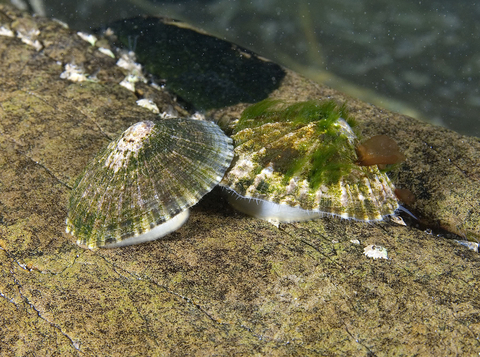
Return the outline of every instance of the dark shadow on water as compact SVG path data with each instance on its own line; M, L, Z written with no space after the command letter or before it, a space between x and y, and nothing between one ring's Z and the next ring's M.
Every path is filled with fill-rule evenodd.
M157 17L136 17L114 22L106 26L114 31L114 35L109 37L116 46L131 50L130 45L135 44L136 58L153 77L154 81L165 83L166 89L174 93L193 106L197 110L205 110L224 107L243 102L252 103L265 99L274 90L278 88L285 75L284 70L278 65L258 57L255 53L234 44L183 26L178 22Z

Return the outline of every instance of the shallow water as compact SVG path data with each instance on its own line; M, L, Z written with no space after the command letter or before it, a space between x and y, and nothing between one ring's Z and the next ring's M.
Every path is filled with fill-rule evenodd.
M116 1L114 7L110 1L86 0L66 1L44 0L44 13L87 31L103 23L140 14L157 14L181 19L216 35L239 44L316 80L372 103L454 129L464 134L480 136L480 126L477 116L480 105L480 25L475 21L480 14L480 4L442 1L417 2L377 0L371 1L347 0L327 0L319 2L272 0L249 2L236 0L182 1L164 1L128 0Z

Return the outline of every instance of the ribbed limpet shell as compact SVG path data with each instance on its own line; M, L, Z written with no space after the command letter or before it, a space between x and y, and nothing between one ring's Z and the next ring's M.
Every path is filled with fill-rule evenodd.
M393 185L385 173L380 172L376 166L360 166L355 164L358 159L355 150L357 142L355 134L347 122L348 118L343 106L339 108L334 102L306 102L287 105L279 101L266 100L250 107L245 110L234 129L232 137L235 144L235 155L231 167L219 185L226 187L229 201L236 209L259 218L283 222L300 221L330 215L366 221L381 220L385 216L393 214L398 207Z
M232 141L212 122L184 118L163 120L156 123L148 121L137 123L130 127L117 139L113 141L96 157L91 161L77 181L69 201L67 224L67 232L75 235L78 244L89 248L104 247L116 247L139 243L159 238L179 228L188 219L188 209L220 182L233 157Z

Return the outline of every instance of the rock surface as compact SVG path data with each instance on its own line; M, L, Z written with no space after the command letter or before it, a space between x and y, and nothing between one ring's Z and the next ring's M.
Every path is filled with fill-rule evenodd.
M138 120L154 120L156 115L136 105L139 93L147 93L163 111L179 107L169 94L138 83L136 94L118 85L126 74L113 59L97 51L101 43L94 47L58 23L22 14L0 5L0 27L12 30L13 36L0 36L0 322L0 349L2 356L27 355L97 356L102 355L402 355L472 355L480 350L479 255L454 242L419 229L387 222L371 224L329 218L303 223L273 225L234 212L223 199L218 188L196 205L187 224L168 238L141 245L117 249L91 251L80 249L64 231L68 196L75 179L90 158L113 137ZM383 133L396 139L408 159L391 174L397 186L411 189L418 200L411 208L424 224L479 240L479 140L397 115L347 97L289 72L271 97L293 100L332 98L348 102L364 137ZM74 82L60 78L67 64L76 64L99 81ZM227 122L245 108L245 104L210 112L215 117ZM388 259L368 259L363 250L370 245L386 247ZM32 43L25 44L15 35L19 28L28 29ZM37 39L43 48L38 50L31 44Z

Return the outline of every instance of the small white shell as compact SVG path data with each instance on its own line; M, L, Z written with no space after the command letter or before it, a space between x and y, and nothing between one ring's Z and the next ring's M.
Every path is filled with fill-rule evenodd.
M387 250L383 246L375 245L369 245L364 248L364 253L366 257L376 259L388 259L388 255Z

